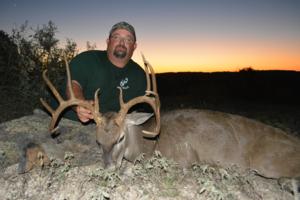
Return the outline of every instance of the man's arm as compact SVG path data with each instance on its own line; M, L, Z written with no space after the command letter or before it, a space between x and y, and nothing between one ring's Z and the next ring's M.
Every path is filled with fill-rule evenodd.
M89 120L93 119L93 116L91 111L81 106L76 106L73 108L75 112L76 112L78 117L80 121L84 123L89 121ZM82 88L80 84L75 80L72 80L72 87L75 97L82 100L85 100ZM70 94L67 88L66 91L66 95L69 99L70 98ZM94 104L95 103L91 100L87 101L90 102L92 104Z

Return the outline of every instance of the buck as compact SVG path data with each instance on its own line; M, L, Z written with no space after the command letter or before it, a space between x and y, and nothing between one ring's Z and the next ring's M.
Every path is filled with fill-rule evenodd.
M288 134L281 130L247 118L230 114L206 110L186 109L174 110L160 114L160 102L157 87L155 74L153 68L143 57L147 82L147 88L144 96L137 97L127 102L123 101L122 89L118 88L120 91L119 99L121 108L119 112L110 112L103 114L100 113L99 101L98 97L99 89L95 92L94 98L95 104L93 105L75 97L71 85L70 69L66 61L67 81L67 86L70 96L69 100L64 100L47 77L45 70L42 77L59 102L59 106L54 111L45 101L41 99L42 103L52 116L49 128L51 134L55 134L57 120L63 110L70 106L76 105L85 107L92 111L96 125L96 140L103 151L103 159L106 167L116 168L120 167L123 159L133 162L141 154L150 155L156 150L160 151L162 155L175 160L182 166L186 167L198 162L206 162L212 164L217 164L223 166L237 165L242 169L251 169L266 177L274 178L285 177L300 177L300 140ZM152 108L154 114L148 113L128 113L128 110L134 105L147 102Z

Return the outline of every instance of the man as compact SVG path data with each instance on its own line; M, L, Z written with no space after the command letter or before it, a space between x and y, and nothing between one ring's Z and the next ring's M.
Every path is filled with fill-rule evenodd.
M117 111L120 109L119 102L119 91L116 87L121 87L123 91L123 97L125 102L135 97L140 96L145 94L146 86L146 79L144 70L136 63L131 58L137 46L136 41L136 36L134 28L126 22L120 22L111 27L111 29L107 41L107 50L105 51L93 50L84 52L76 56L70 63L71 69L72 85L74 93L77 98L89 101L93 104L94 94L97 89L100 88L99 102L100 104L100 112L103 113L110 111ZM93 117L90 110L85 109L84 107L77 106L67 112L65 116L71 119L75 120L79 119L83 123L90 121ZM67 98L69 96L68 91L66 91Z

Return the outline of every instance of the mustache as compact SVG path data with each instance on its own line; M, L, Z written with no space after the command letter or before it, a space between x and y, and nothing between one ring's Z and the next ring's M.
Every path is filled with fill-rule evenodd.
M127 50L126 46L122 45L117 45L115 48L115 49L120 48L121 48L127 51Z

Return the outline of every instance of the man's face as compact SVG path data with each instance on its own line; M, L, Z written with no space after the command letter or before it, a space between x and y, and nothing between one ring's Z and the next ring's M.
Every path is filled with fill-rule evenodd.
M128 60L131 58L134 51L136 47L136 43L133 36L130 32L125 29L118 29L112 33L110 37L110 38L107 39L107 49L108 53L115 57L115 58Z

